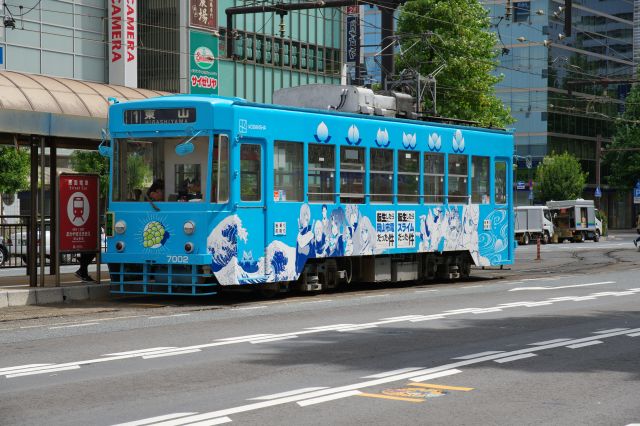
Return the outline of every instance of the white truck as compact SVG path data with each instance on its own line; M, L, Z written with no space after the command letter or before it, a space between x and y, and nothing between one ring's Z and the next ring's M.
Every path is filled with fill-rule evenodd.
M558 242L562 242L566 240L573 242L581 242L589 239L598 242L602 233L602 224L596 217L594 204L593 200L576 199L578 200L548 201L547 206L551 212L556 233L558 237Z
M519 206L515 208L515 237L520 244L527 245L531 241L536 241L539 239L544 244L549 243L554 234L554 227L549 209L545 206Z

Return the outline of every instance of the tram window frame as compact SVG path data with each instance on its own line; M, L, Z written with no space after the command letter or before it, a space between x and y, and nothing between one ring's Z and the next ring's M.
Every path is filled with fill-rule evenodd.
M423 154L424 173L423 193L422 197L425 203L443 203L445 199L444 183L446 158L445 153L439 153L427 152ZM440 191L432 191L435 187ZM432 159L438 161L430 161ZM431 192L437 192L432 194Z
M308 174L307 178L308 184L308 191L307 195L310 203L328 202L333 203L336 195L335 186L336 158L336 150L334 145L309 143L307 147L308 153ZM313 183L316 177L321 181L317 186ZM312 191L312 184L314 189L317 187L319 190L318 192Z
M304 145L302 142L274 140L273 159L273 167L274 171L273 178L274 201L279 202L300 202L304 201L304 182L303 178L304 170ZM274 196L278 190L278 197ZM285 182L288 176L289 182ZM281 158L283 163L281 168Z
M358 147L341 145L339 158L340 164L340 202L346 204L364 204L365 202L366 157L366 149L363 147ZM358 152L356 162L344 162L347 158L346 151ZM361 189L359 192L343 192L344 187L352 190L359 185ZM354 158L349 158L349 160L354 160ZM360 183L357 182L359 176Z
M398 164L397 168L398 172L398 203L409 204L418 204L420 195L420 184L419 180L420 174L420 153L416 151L398 150ZM405 191L406 188L410 188L412 179L415 181L415 189L411 191ZM405 166L411 165L411 168Z
M372 203L392 203L394 195L394 150L381 148L369 148L369 198ZM390 182L390 192L388 187L385 189L389 192L377 192L386 188ZM382 161L378 161L380 158Z
M211 181L211 202L219 204L227 203L229 201L230 187L230 160L229 137L225 134L221 134L217 135L214 135L214 156L217 152L217 156L213 159L213 163L211 169L212 176ZM225 146L225 150L221 148ZM220 161L224 158L224 162ZM222 167L223 164L227 167Z
M262 146L259 144L244 143L240 145L240 199L244 202L258 202L262 201ZM247 148L257 148L257 157L258 170L249 170L245 168L249 161L255 161L250 159L243 159L244 150ZM245 198L243 192L246 188L250 188L248 185L252 182L246 182L245 178L251 175L256 175L255 183L257 198Z
M508 203L507 178L508 163L503 160L496 160L494 163L494 180L495 196L494 194L495 203L503 205ZM499 171L498 166L501 164L504 169Z
M478 204L489 204L491 200L490 197L490 156L472 156L471 161L471 188L472 186L471 202Z
M448 154L448 188L447 195L449 204L467 204L469 200L469 191L468 187L469 179L469 156L464 154ZM460 190L456 192L451 192L453 187L457 187ZM451 172L453 170L460 173Z

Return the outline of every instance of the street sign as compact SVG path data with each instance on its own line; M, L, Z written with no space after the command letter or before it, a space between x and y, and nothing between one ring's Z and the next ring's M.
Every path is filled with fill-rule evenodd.
M596 187L594 195L596 198L600 198L602 195L602 193L600 187L598 187L600 186Z
M4 59L3 48L4 47L0 46L0 64L1 66L4 62Z
M530 190L529 193L528 198L529 200L533 200L534 198L533 190Z
M635 187L637 188L634 188L634 204L640 204L640 189L639 187Z
M98 175L92 174L68 174L64 173L59 176L59 208L58 212L59 224L58 230L59 234L59 252L94 252L99 251L99 229L98 225L99 211L98 199L99 189L99 182Z
M523 181L518 181L516 185L516 189L519 190L524 190L525 188L525 182Z

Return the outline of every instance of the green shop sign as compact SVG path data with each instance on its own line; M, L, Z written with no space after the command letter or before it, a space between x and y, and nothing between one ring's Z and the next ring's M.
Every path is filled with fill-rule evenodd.
M209 33L190 31L190 92L197 94L218 94L218 38Z

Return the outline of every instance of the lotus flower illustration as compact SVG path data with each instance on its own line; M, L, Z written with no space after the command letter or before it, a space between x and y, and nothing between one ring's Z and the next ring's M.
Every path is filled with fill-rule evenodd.
M439 151L441 147L441 136L434 132L428 136L428 146L431 151Z
M464 151L465 147L465 143L461 130L456 130L453 137L453 151L462 153Z
M324 143L328 143L331 138L331 136L329 136L329 132L328 128L324 122L322 122L318 125L315 136L313 137L319 142Z
M359 135L359 131L357 127L355 125L351 125L349 128L348 132L348 136L345 140L351 145L358 145L361 143L361 139Z
M403 132L403 146L408 149L415 149L417 145L416 137L415 133L411 134L407 134Z
M379 128L376 135L375 143L380 147L388 147L390 144L389 137L387 129L383 130Z

